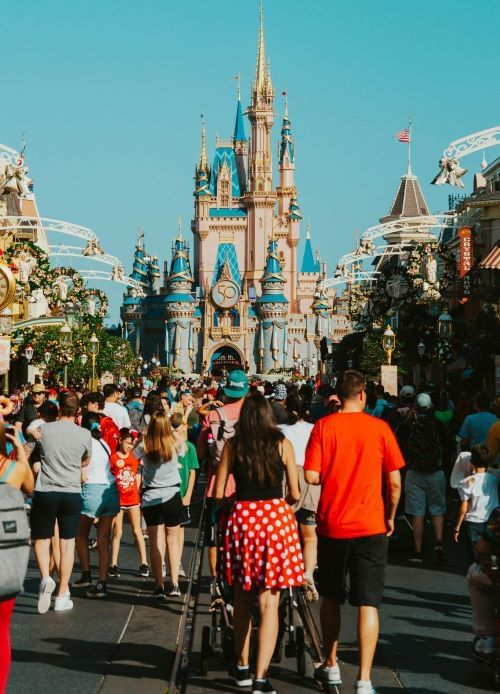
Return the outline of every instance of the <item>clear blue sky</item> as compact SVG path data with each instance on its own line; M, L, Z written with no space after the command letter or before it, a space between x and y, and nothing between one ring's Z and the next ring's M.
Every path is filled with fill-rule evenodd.
M166 0L120 1L25 0L20 6L13 2L3 5L4 61L0 142L17 147L23 130L28 134L27 160L34 180L41 215L71 221L94 228L107 251L120 257L129 273L137 225L143 225L148 250L167 260L179 215L188 234L193 208L193 170L199 152L199 114L205 113L211 156L216 133L225 138L232 133L236 101L234 74L241 72L243 104L247 106L255 65L259 1L197 0L175 3ZM414 120L413 170L419 176L427 202L433 211L446 210L449 187L430 187L440 153L451 140L497 124L500 117L500 92L494 83L499 52L491 30L500 24L500 2L484 2L474 5L464 0L421 0L415 4L385 0L343 1L266 0L265 5L265 38L276 94L287 88L293 132L296 139L296 177L304 222L310 219L314 246L319 245L331 272L340 254L352 249L354 232L375 224L388 210L406 164L406 146L393 140L394 133L406 126L410 112ZM112 300L112 320L117 320L122 288L102 283ZM466 158L468 187L480 163L481 154ZM479 26L477 18L482 6L486 11L485 23ZM274 146L279 134L279 115L274 130ZM275 111L282 114L282 101L278 96ZM496 150L486 152L490 161Z

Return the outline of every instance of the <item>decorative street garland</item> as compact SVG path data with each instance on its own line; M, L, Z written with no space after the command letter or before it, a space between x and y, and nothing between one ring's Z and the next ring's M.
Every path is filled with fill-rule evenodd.
M458 278L456 258L450 249L438 242L425 242L412 248L405 263L397 266L390 265L382 268L380 277L373 287L365 283L350 288L349 296L350 304L349 308L351 316L358 324L360 328L375 324L382 325L390 314L411 303L430 304L440 299L442 291ZM427 283L422 268L423 260L431 254L438 259L437 281L434 285Z

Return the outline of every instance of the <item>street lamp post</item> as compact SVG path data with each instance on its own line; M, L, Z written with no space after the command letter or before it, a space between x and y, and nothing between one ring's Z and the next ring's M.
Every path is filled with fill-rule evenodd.
M31 344L28 344L26 348L25 349L24 355L29 364L33 358L34 354L34 350Z
M386 353L387 357L387 363L390 367L392 359L392 354L395 348L396 340L396 336L392 329L390 325L387 325L382 338L382 344L383 348Z
M96 389L96 359L99 352L99 341L94 332L89 341L90 345L89 349L91 354L92 364L92 383L91 388L94 392Z
M65 322L60 329L60 340L62 348L67 348L71 344L72 338L72 332L70 326ZM64 388L67 388L67 362L64 365L64 380L63 382Z
M447 308L443 308L442 314L438 317L437 328L438 335L442 342L439 352L441 356L442 364L442 390L446 390L447 370L447 365L448 353L451 339L452 339L454 331L453 320Z

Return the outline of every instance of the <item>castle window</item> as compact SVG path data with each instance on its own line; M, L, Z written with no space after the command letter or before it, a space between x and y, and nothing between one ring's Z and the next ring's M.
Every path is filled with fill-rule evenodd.
M229 181L224 180L220 182L220 203L221 207L229 207Z

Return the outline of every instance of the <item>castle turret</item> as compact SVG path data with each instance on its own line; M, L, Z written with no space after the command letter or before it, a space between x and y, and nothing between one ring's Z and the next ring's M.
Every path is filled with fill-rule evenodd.
M165 347L167 365L185 373L192 373L195 369L193 335L193 317L195 309L195 300L191 293L193 281L189 260L189 248L180 233L174 243L172 250L172 258L164 301L165 305L166 324Z
M288 213L288 206L291 196L296 193L294 176L295 164L295 144L291 132L291 122L288 116L288 104L287 97L285 97L285 107L281 132L281 138L279 146L279 161L278 165L279 173L278 202L280 215Z
M247 138L245 132L239 87L238 83L238 98L236 115L234 133L233 139L240 190L242 195L246 190L247 185L246 158L248 153Z
M256 302L256 308L260 322L259 331L258 353L261 373L268 373L271 369L284 367L286 362L286 322L289 308L287 300L283 293L285 282L277 249L279 244L276 239L271 238L268 248L265 270L261 279L262 293Z
M149 269L148 274L150 290L153 294L160 294L160 286L161 284L159 263L157 255L153 255L150 259L149 264Z

